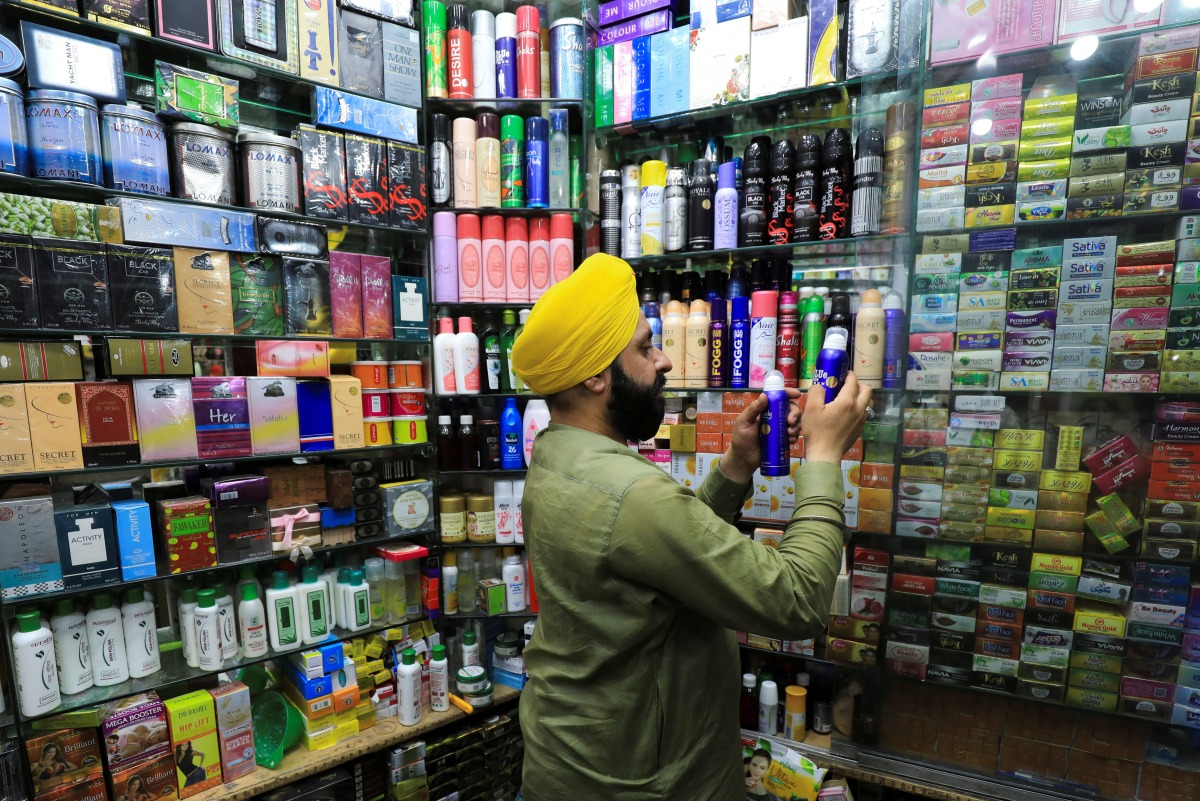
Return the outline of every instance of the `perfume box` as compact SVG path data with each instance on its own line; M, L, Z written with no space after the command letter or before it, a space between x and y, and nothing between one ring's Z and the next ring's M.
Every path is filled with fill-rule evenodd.
M111 781L114 799L134 799L142 792L156 801L175 801L178 797L178 785L176 763L168 748L167 752L143 759L131 764L125 764L112 771Z
M150 0L83 0L83 12L87 19L113 27L121 28L145 35L150 34Z
M26 78L31 89L47 89L81 93L96 99L98 103L125 103L127 98L121 50L118 45L66 31L22 21L20 25L26 64Z
M334 444L330 384L325 381L306 380L297 382L297 404L299 413L301 452L315 452L333 450Z
M414 14L412 0L341 0L339 5L343 8L361 12L396 24L415 28L417 23Z
M84 464L88 467L135 465L140 462L131 383L105 382L80 382L75 385L79 415Z
M234 376L224 377L192 377L192 402L195 416L198 456L202 459L217 459L242 457L252 455L249 411L245 378Z
M355 339L363 337L362 314L362 293L359 254L334 251L329 254L329 277L333 335L337 337Z
M288 333L317 336L328 336L332 334L332 314L330 292L330 265L325 261L308 259L284 258L282 270L286 329Z
M389 225L387 154L386 143L381 139L348 133L344 136L346 155L348 194L348 218L351 223Z
M365 447L364 437L361 380L352 376L337 375L329 377L334 449L353 449Z
M67 590L97 586L120 582L120 563L118 539L112 509L106 504L55 509L55 521L64 585Z
M749 65L751 42L749 16L692 31L692 48L690 56L689 104L691 109L696 109L748 100L750 95L750 80ZM834 78L821 78L810 83L828 82ZM834 21L834 46L836 50L836 11ZM821 74L815 63L816 52L814 49L814 74ZM617 122L621 121L619 112Z
M336 89L318 86L312 89L313 122L317 125L369 136L377 136L390 140L419 144L417 133L417 114L416 109L373 98L347 94Z
M252 449L255 455L284 454L300 453L299 422L295 379L290 377L247 377L246 390L248 395Z
M204 334L233 334L233 302L228 252L182 248L174 248L175 281L177 290L179 329L181 333Z
M198 495L162 501L158 503L159 530L165 546L164 550L170 573L174 574L188 571L215 567L217 563L211 501Z
M270 513L267 503L263 502L214 509L215 544L218 563L228 564L245 560L268 557L271 553L270 528Z
M633 121L639 121L651 117L651 36L640 36L632 40L633 78L633 108L632 115Z
M425 156L423 147L389 141L387 155L389 184L388 197L390 212L390 223L393 228L421 231L426 229L428 213L427 204Z
M40 320L37 289L34 279L33 242L28 236L4 235L0 237L0 328L24 328L35 329L40 327Z
M651 82L650 115L655 117L687 111L690 98L689 90L690 60L689 46L690 30L686 27L682 27L650 36L651 47ZM609 108L611 110L611 50L606 65L609 72L608 84ZM797 58L798 62L806 64L806 58ZM806 67L801 67L801 71L807 78ZM754 72L751 76L753 97ZM597 57L597 71L602 62ZM752 53L756 45L752 41Z
M339 65L339 49L338 45L339 13L336 0L306 0L297 4L298 44L300 48L299 69L301 79L333 85L338 85Z
M383 74L383 96L386 101L420 109L422 103L421 60L422 50L420 36L416 30L389 22L382 22Z
M840 80L842 71L839 49L841 19L836 0L811 0L808 10L809 64L809 85L813 86Z
M80 469L84 466L75 388L75 383L30 383L25 386L26 403L33 453L34 468L39 472L72 469Z
M110 294L115 329L125 331L150 332L173 332L179 329L176 305L173 255L171 249L118 245L107 245L107 262Z
M119 206L124 242L189 248L206 248L239 252L253 252L257 250L255 231L255 215L224 208L153 199L122 198L109 201L111 205ZM177 291L183 291L179 284L177 271Z
M121 577L123 581L131 581L152 578L157 575L151 511L148 503L143 500L123 500L111 502L116 527L120 559Z
M270 483L268 478L258 475L245 474L241 475L226 475L220 478L212 477L200 478L199 485L201 492L212 501L214 509L251 505L257 503L267 503L270 498Z
M217 0L220 51L227 56L287 73L298 74L300 57L297 45L298 16L296 3L288 2L261 4L252 0Z
M750 97L759 98L806 87L808 77L808 60L806 56L808 17L798 17L781 22L778 26L751 32L751 58L759 63L771 64L771 69L751 70ZM667 34L661 34L655 39L673 35L674 31ZM686 37L682 42L686 54L687 42Z
M108 272L104 244L69 240L33 239L34 272L41 315L41 328L63 330L110 330L112 326L112 311L110 305Z
M427 283L425 278L409 276L392 276L393 318L393 339L401 341L429 341L429 322L426 314L427 302Z
M240 126L239 82L233 79L156 60L155 68L156 112L162 119L192 122L207 125L212 125L235 131Z
M195 417L192 400L192 384L188 378L164 378L160 379L143 379L132 381L143 462L196 459L198 455Z
M166 339L128 339L106 338L105 343L107 353L105 358L97 361L98 371L105 374L101 377L159 375L190 376L194 371L190 340Z
M308 342L291 340L267 340L256 343L257 366L258 375L262 377L323 377L330 375L330 349L328 343L317 341Z
M31 436L24 384L0 384L0 476L29 473L34 471Z
M267 254L230 254L230 272L233 303L233 321L235 334L283 335L282 270L279 257Z
M195 0L185 3L180 3L175 0L155 0L155 10L154 19L156 36L173 42L212 51L216 49L217 40L213 0Z
M249 688L244 683L233 681L208 691L214 699L221 753L222 773L223 781L229 782L253 771L256 767L254 738L251 715L251 697Z
M80 345L73 341L54 342L0 342L0 381L38 381L51 380L58 381L83 380Z
M344 134L338 132L321 130L312 125L300 124L292 135L299 141L302 153L302 168L305 216L322 219L346 220L347 216L347 192Z
M360 258L360 268L362 279L364 337L386 339L392 336L393 323L392 318L392 296L391 265L389 257L363 254Z
M343 89L374 97L384 97L383 38L380 21L352 11L343 10L340 19L339 39L340 57L340 84Z
M55 532L53 500L48 496L0 500L0 592L5 600L63 590L63 583L57 538Z

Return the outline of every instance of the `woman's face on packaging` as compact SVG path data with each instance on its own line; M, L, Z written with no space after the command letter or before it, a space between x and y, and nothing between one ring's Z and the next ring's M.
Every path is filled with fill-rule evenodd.
M756 756L751 759L750 766L750 774L756 779L760 779L768 772L769 766L769 761L764 757L760 756Z

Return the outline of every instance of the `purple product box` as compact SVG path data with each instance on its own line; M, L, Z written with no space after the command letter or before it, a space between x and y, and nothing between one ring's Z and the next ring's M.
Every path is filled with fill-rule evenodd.
M1006 250L1015 250L1017 231L1015 227L982 231L972 232L969 236L969 251L973 253L989 251Z
M1005 333L1005 350L1009 353L1052 353L1054 342L1054 331L1013 331Z
M125 698L120 701L103 707L101 713L101 733L107 765L110 769L146 759L161 753L170 754L170 739L168 735L165 707L154 691Z
M1007 311L1006 316L1006 330L1013 331L1031 331L1035 330L1052 331L1056 328L1057 311L1049 309L1032 311Z
M226 458L248 456L253 454L250 435L248 400L244 376L192 378L192 398L195 414L199 458Z
M1027 352L1011 351L1004 351L1002 367L1003 371L1049 371L1051 366L1052 354L1048 352Z
M671 12L667 10L661 10L605 28L601 28L598 35L597 47L628 41L644 36L669 30L671 26Z
M216 479L212 478L201 478L200 483L202 490L212 501L214 508L221 508L269 502L269 480L266 476L250 475L242 475Z
M1200 209L1200 185L1188 185L1181 188L1179 204L1181 210L1196 210Z
M671 10L674 5L674 0L613 0L599 5L596 24L600 27L605 27L655 11L664 9Z
M1020 96L1005 98L999 98L983 101L979 101L972 103L970 114L970 121L975 122L981 119L1000 120L1019 120L1022 114L1023 102Z

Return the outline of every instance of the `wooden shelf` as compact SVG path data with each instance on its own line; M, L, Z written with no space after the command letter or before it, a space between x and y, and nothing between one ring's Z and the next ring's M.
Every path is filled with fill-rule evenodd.
M377 722L375 726L356 736L325 750L310 752L298 745L286 755L279 768L274 770L258 767L250 774L191 797L191 801L241 801L336 767L356 758L429 734L444 726L466 719L468 715L453 706L448 712L426 713L419 724L409 727L401 725L396 718L386 718ZM517 698L520 691L503 686L495 685L493 705L476 709L475 715L487 715L499 705Z

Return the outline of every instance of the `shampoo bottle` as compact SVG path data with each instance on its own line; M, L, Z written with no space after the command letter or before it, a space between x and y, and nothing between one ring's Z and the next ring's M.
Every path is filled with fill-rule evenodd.
M505 393L512 392L518 381L512 367L512 360L511 355L514 344L517 325L517 316L513 310L503 310L502 315L502 326L500 330L500 336L502 360L501 383L501 392Z
M241 599L238 606L239 638L242 658L251 659L266 655L268 651L268 632L264 607L255 585L248 584L241 587Z
M124 638L126 645L129 674L130 678L143 678L159 671L162 666L157 637L157 627L153 603L145 597L144 591L139 587L126 589L125 602L121 608Z
M457 375L455 353L456 342L452 319L446 317L438 318L438 334L434 337L433 350L433 358L434 388L436 393L440 395L457 395Z
M710 326L709 305L706 301L698 299L692 301L685 329L685 355L684 386L691 388L704 388L708 385L710 366Z
M479 344L478 339L472 328L472 318L468 316L459 317L459 332L454 339L454 357L455 385L459 395L477 395L480 391L480 377Z
M500 179L500 158L499 117L493 112L480 113L477 119L476 162L477 205L482 208L498 208L501 202ZM487 14L491 16L489 12L475 12Z
M667 385L674 387L684 386L685 368L686 309L681 302L672 300L666 306L663 322L663 352L671 363L671 367L667 375Z
M463 633L461 652L461 667L480 666L481 664L480 648L476 640L476 633L472 630L468 630Z
M709 348L710 356L708 374L708 386L712 388L725 388L728 384L727 343L726 303L724 298L718 297L710 301L710 321Z
M422 668L416 662L416 651L410 647L401 651L401 663L395 667L398 705L397 711L399 722L405 726L413 726L420 722L422 710Z
M834 327L826 332L824 344L817 358L813 382L825 388L825 403L831 403L840 391L848 371L848 361L846 335L845 329Z
M371 622L370 615L370 588L364 580L364 572L360 569L352 569L350 573L348 582L341 585L340 589L342 593L342 605L345 611L346 623L345 629L351 632L358 632L369 628Z
M730 335L729 362L729 387L735 389L745 389L749 387L749 364L750 298L742 296L732 298L729 329Z
M445 645L435 645L432 649L429 663L430 693L430 707L432 712L441 712L448 711L450 707L449 697L450 691L449 668Z
M501 465L503 470L519 470L524 468L522 438L522 420L516 404L516 398L506 398L500 421L501 445Z
M55 659L54 637L49 628L44 626L36 609L17 613L17 630L12 636L13 657L17 683L18 706L22 716L29 718L43 715L61 705L61 695Z
M527 401L522 423L522 447L525 467L531 465L532 454L537 434L547 427L550 421L550 413L546 401L539 398Z
M315 565L306 565L302 572L302 580L297 584L299 618L301 623L301 637L304 645L313 645L323 642L328 636L330 629L328 594L326 586L320 579Z
M94 684L101 687L119 684L129 679L128 661L120 611L114 604L108 591L95 594L92 610L88 612L86 617L88 629L90 657L92 661Z
M199 668L195 636L194 615L197 604L197 589L193 587L186 587L181 593L178 605L183 656L187 665L192 668Z
M63 695L72 695L94 686L85 616L77 611L74 601L68 598L58 598L55 603L55 612L49 621L54 639L54 649L60 690Z
M718 172L718 187L714 202L714 248L718 250L736 248L738 239L738 194L735 184L736 163L726 162L720 165Z
M749 347L750 388L761 388L767 373L775 369L775 355L777 327L778 293L770 290L762 290L753 292L751 302L751 323Z
M767 408L760 416L760 451L761 457L760 472L763 477L774 477L790 475L790 446L788 430L788 419L790 402L784 383L784 376L778 371L771 371L764 379L763 388L767 401Z
M877 289L868 289L861 294L860 308L855 321L854 352L853 369L858 380L867 386L878 389L882 387L885 362L885 314L882 307L882 297Z
M284 571L275 571L272 575L272 586L265 592L268 618L268 630L271 648L276 651L288 650L300 644L301 638L297 620L297 590L291 586L288 574Z
M349 611L346 605L347 596L345 591L349 585L352 571L351 567L342 567L338 572L334 581L328 583L331 589L330 598L331 618L335 627L344 630L348 629L347 622Z

